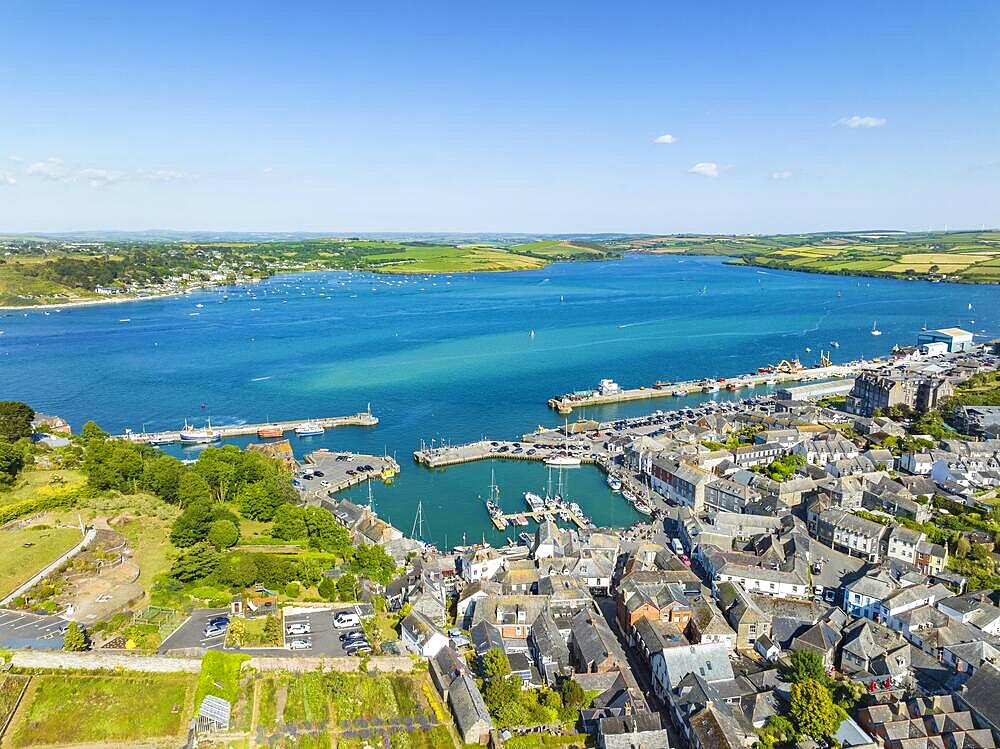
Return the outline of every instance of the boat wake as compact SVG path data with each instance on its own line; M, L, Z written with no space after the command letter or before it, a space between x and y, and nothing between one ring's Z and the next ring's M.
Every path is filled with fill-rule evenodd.
M255 382L266 381L272 379L272 376L262 376L264 377L259 377L251 378L250 382Z

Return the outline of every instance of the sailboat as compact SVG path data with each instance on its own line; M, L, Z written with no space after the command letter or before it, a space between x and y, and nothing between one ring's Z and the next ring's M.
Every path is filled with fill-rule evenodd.
M879 336L883 333L877 328L877 321L875 321L874 323L873 321L873 326L871 331L871 335L875 336Z
M573 467L581 465L580 458L569 455L568 438L568 418L565 425L563 452L551 454L545 461L545 465L559 467Z

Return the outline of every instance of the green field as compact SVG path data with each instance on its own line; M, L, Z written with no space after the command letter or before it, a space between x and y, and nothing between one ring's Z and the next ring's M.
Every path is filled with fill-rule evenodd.
M425 274L535 270L545 266L547 261L494 248L443 246L409 247L401 251L379 255L370 259L370 269L378 272L404 274Z
M647 237L609 242L609 247L619 250L656 253L721 255L736 258L739 264L812 272L930 279L977 283L1000 283L1000 231L977 232L932 232L920 233L886 232L836 233L795 235L739 236L685 235L662 237Z
M190 698L195 682L194 675L173 674L114 676L82 676L60 674L35 676L5 740L13 747L26 747L51 744L118 742L134 745L138 742L157 738L180 737L190 716Z
M577 258L600 257L606 255L606 250L596 245L587 245L565 240L543 240L529 243L514 245L509 248L512 252L544 257L551 259L566 259Z
M13 530L0 530L0 547L4 550L0 557L0 595L6 595L47 565L54 561L80 541L82 536L78 528L54 528L43 526L36 526Z

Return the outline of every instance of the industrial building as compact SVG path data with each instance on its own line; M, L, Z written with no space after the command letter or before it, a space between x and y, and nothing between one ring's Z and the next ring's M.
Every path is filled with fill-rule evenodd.
M948 352L961 352L970 350L973 345L973 333L957 328L946 328L930 331L926 331L918 335L917 342L918 346L940 342L946 343L948 347Z

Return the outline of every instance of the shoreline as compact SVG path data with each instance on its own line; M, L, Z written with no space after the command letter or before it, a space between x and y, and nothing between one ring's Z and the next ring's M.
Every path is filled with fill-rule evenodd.
M681 257L690 256L719 258L724 264L751 269L799 272L821 275L863 278L877 278L887 280L984 286L996 286L997 282L958 279L936 280L926 276L859 271L853 272L774 266L749 262L740 256L694 252L666 252L651 250L630 250L616 257L608 257L597 260L575 259L549 261L539 268L462 270L450 271L411 271L395 269L391 270L386 266L363 269L355 268L306 268L294 270L285 269L254 280L260 282L276 276L288 274L339 271L344 272L367 272L379 275L415 276L422 275L444 276L485 273L532 272L542 270L555 263L601 262L607 260L620 258L630 254L649 256ZM75 300L59 303L52 302L20 305L0 305L0 312L17 311L46 310L138 302L182 296L203 290L224 288L233 284L191 286L183 290L138 296L114 297Z

